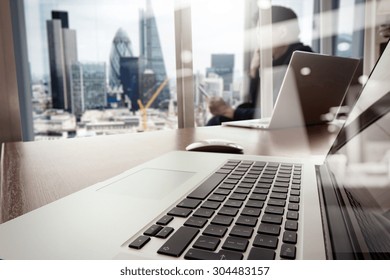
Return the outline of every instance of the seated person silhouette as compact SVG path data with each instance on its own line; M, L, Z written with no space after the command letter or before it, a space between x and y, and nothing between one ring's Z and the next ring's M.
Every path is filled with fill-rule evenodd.
M300 42L299 38L300 30L296 13L289 8L281 6L271 6L272 24L278 24L273 26L272 31L273 44L272 53L273 58L272 62L273 68L280 66L285 66L289 64L294 51L300 51L313 52L311 48ZM223 122L241 120L252 119L256 116L260 116L258 107L256 107L259 93L260 83L259 71L260 63L260 51L256 50L252 58L249 74L250 78L249 92L250 102L242 104L235 109L229 105L221 97L213 97L209 99L209 109L213 117L208 121L207 125L219 125ZM279 83L276 88L280 88L281 80L279 81L274 81L274 83ZM280 42L291 42L287 45Z

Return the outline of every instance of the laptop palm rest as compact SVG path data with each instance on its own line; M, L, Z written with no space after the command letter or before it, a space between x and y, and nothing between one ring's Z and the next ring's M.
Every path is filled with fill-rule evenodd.
M145 198L158 200L166 196L169 196L177 187L181 185L196 173L190 172L186 172L173 170L155 169L146 168L139 171L128 176L103 187L96 191L120 195L125 195L138 198Z

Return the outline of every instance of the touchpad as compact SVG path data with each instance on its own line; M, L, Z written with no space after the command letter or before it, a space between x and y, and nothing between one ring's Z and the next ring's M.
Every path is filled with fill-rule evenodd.
M196 173L172 170L156 169L143 169L115 182L101 188L98 191L106 192L121 195L126 195L134 197L145 198L160 199L167 196Z

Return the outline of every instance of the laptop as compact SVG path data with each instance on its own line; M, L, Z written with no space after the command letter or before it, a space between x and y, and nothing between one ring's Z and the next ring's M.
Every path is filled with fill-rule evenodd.
M296 51L293 54L285 74L275 105L273 112L270 118L266 118L225 122L221 125L249 128L266 129L278 129L292 127L298 127L322 124L333 120L332 114L329 114L333 108L339 108L343 101L355 72L360 62L358 59L346 58L306 52Z
M390 253L390 106L389 102L390 76L388 69L390 62L390 48L388 45L369 78L324 163L318 166L310 159L179 151L172 152L140 165L108 180L79 191L0 225L0 259L150 259L154 260L209 259L217 260L242 259L390 259Z

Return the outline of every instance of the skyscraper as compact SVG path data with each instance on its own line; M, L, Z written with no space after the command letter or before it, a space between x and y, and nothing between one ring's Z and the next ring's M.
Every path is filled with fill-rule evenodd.
M120 76L124 94L127 95L131 102L131 111L135 112L135 111L139 110L139 106L137 102L139 98L139 62L138 57L120 57Z
M132 45L128 35L127 34L124 29L120 28L116 33L113 40L111 48L110 56L109 75L109 84L112 88L116 88L121 85L120 72L120 57L132 57L133 55Z
M72 66L71 85L72 83L72 112L79 118L86 109L97 109L106 107L107 103L106 92L106 63L74 63Z
M68 15L67 12L59 11L52 11L52 19L46 21L49 52L50 76L51 83L52 107L58 109L71 110L71 85L70 81L71 69L71 65L78 60L77 57L77 46L76 31L69 29Z
M223 90L228 91L229 91L233 81L234 61L234 54L212 54L211 59L211 67L207 69L207 76L208 76L212 73L216 74L222 78L223 78L224 83L223 84Z
M140 66L141 76L146 75L154 74L156 84L153 88L157 89L159 85L163 83L167 76L164 59L162 52L156 21L152 8L150 0L146 0L146 10L140 10L140 21L139 25L140 31ZM170 99L169 84L167 84L157 98L152 107L157 107L162 101ZM144 98L152 88L145 88L141 87L140 94Z

